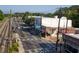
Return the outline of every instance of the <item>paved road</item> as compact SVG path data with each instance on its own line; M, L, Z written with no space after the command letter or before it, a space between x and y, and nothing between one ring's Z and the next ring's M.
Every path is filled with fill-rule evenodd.
M51 53L55 52L55 45L51 42L43 39L36 35L35 36L35 31L31 29L33 28L26 26L26 24L24 24L20 18L14 18L14 23L13 23L15 28L17 29L15 29L16 31L20 36L21 41L23 45L24 51L27 53Z

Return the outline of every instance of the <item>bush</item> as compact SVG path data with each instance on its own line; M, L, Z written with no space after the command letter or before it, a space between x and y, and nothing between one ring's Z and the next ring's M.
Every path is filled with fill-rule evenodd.
M12 47L9 47L8 52L11 53L12 53L13 50Z
M18 46L19 46L17 42L13 43L12 42L12 47L9 47L9 51L8 49L9 53L15 52L18 52Z

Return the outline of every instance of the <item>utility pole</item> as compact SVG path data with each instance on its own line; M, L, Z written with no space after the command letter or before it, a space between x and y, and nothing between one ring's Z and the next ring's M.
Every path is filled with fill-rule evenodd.
M8 40L9 44L8 45L8 53L9 51L9 47L11 47L11 39L12 41L11 36L12 36L11 33L12 35L11 28L11 22L12 10L10 10L9 13L9 24L8 28L9 26L8 35Z
M65 33L67 33L67 30L68 20L66 22L66 28Z
M57 36L56 47L56 52L58 52L58 45L59 39L60 27L60 19L62 15L61 14L61 7L60 9L59 18L58 25L58 29Z
M12 14L12 10L10 8L10 26L9 24L10 30L10 38L12 41L12 19L11 21Z
M11 31L11 22L12 10L10 8L10 14L9 18L10 16L9 21L9 32L12 32ZM9 39L10 37L10 33L9 34Z
M58 45L59 39L59 35L60 23L60 19L59 17L58 28L57 36L56 47L56 53L58 50Z

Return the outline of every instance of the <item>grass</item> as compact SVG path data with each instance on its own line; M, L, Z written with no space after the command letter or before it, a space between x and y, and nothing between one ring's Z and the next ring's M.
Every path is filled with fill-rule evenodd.
M8 20L8 17L6 17L2 20L0 20L0 23L4 22L7 18Z
M19 46L18 42L13 42L11 47L9 47L8 52L10 53L14 52L18 52L18 48Z

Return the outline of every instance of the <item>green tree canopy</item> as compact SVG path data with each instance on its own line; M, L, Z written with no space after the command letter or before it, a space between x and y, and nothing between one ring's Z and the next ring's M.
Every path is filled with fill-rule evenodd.
M4 19L4 15L2 11L0 9L0 20L3 20Z
M67 7L69 8L65 7L66 8L60 8L59 10L58 10L53 14L56 15L60 16L60 14L62 14L62 16L66 16L67 18L72 20L73 21L72 24L74 27L79 27L79 6L75 5L76 6ZM60 11L60 10L61 9L61 12Z

